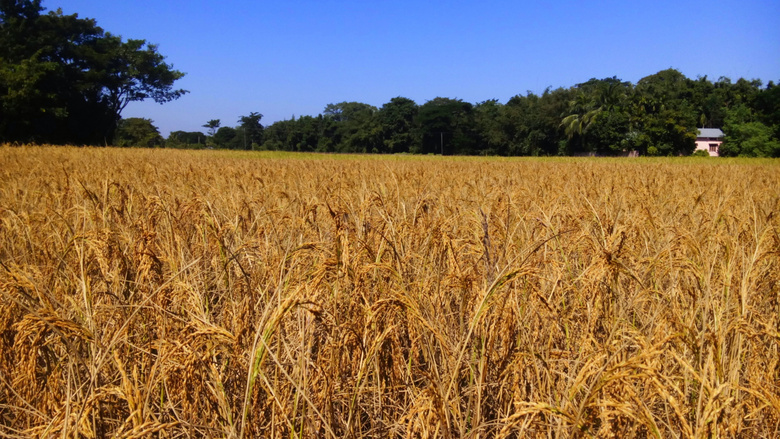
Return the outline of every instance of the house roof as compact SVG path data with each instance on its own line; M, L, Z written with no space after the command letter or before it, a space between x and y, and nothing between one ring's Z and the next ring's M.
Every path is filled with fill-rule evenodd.
M722 130L718 128L700 128L699 130L698 137L703 138L720 138L725 136Z

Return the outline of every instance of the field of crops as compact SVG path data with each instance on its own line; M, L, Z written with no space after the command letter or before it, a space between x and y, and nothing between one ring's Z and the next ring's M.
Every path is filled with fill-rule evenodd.
M319 437L476 438L499 437L778 437L780 423L780 163L767 161L605 159L531 160L236 155L199 151L2 147L0 159L0 437Z

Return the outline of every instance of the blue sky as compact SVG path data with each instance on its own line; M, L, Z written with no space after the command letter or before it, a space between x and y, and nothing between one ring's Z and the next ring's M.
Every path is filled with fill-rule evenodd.
M144 39L159 46L159 50L175 68L187 74L176 85L191 92L181 99L161 106L152 102L129 104L122 116L152 118L165 137L172 130L205 131L201 126L211 119L221 119L223 126L236 126L239 117L254 111L264 114L263 125L295 116L320 114L328 103L357 100L379 107L395 96L404 96L421 104L438 96L457 98L474 103L494 98L504 103L515 94L542 93L546 87L568 87L587 80L614 76L634 83L643 77L671 67L692 78L707 75L712 81L722 76L780 82L780 0L706 1L520 1L488 0L476 1L335 1L290 1L43 0L44 8L95 19L103 29L126 38Z

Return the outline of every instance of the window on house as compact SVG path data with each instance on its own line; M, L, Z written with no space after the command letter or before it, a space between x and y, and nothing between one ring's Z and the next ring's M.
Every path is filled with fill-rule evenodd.
M713 143L709 144L709 152L718 152L718 144L716 143Z

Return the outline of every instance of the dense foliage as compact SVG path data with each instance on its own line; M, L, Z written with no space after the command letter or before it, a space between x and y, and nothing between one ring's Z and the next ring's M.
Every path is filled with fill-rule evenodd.
M163 145L163 139L158 130L153 124L151 120L143 118L128 118L119 120L115 141L116 146L132 146L155 147Z
M503 104L495 99L473 104L457 99L438 97L420 105L407 98L397 96L379 108L358 101L329 104L319 116L305 116L277 122L261 130L262 142L241 143L216 133L209 139L214 147L298 151L368 153L406 153L480 155L624 155L633 150L642 155L687 155L693 152L698 128L707 127L723 128L727 136L720 155L780 157L780 88L770 81L765 88L760 81L720 79L713 83L706 76L691 80L672 68L640 79L636 85L616 78L593 79L569 88L548 89L541 94L516 95Z
M42 142L84 144L104 144L113 142L122 110L131 102L149 99L162 103L178 98L187 91L173 88L173 83L184 75L165 62L157 47L142 40L128 40L104 31L91 19L82 19L75 15L63 15L61 11L54 11L44 14L39 0L1 0L0 5L0 142Z
M187 91L173 88L173 83L184 75L165 62L157 47L142 40L126 40L104 31L92 20L56 11L44 14L39 0L0 0L0 142L19 142L216 148L365 153L403 153L481 155L623 155L633 151L643 155L686 155L694 152L697 127L721 127L727 136L720 155L780 157L780 88L771 81L765 86L758 80L720 78L714 82L703 76L692 80L673 68L661 71L632 83L615 78L593 79L567 88L547 89L540 95L531 92L516 95L503 104L494 98L476 104L439 96L422 104L397 96L379 108L360 102L329 103L321 114L278 121L265 128L260 122L264 115L254 112L239 118L235 127L225 126L216 118L203 124L208 133L173 131L166 141L154 136L152 121L141 119L119 124L121 112L129 102L151 99L161 104L180 97ZM129 133L127 129L146 130L147 134Z

